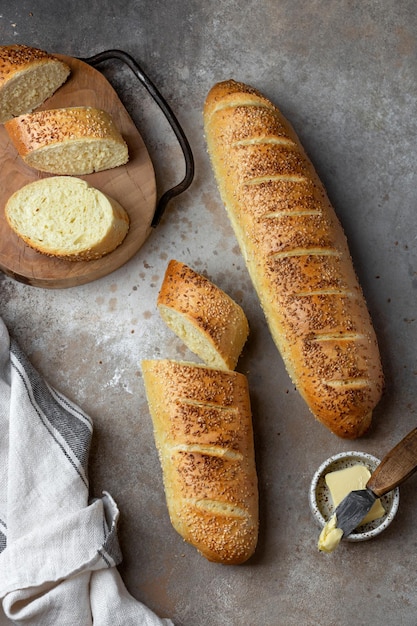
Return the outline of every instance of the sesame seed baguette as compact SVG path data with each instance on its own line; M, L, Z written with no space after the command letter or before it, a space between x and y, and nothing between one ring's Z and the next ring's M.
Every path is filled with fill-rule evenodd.
M143 360L142 365L146 394L153 423L155 442L161 464L167 505L172 525L185 541L192 544L207 560L227 564L241 564L255 552L258 535L258 492L255 462L251 411L247 380L245 376L237 372L220 370L193 363L164 360Z
M39 111L14 118L6 123L5 127L17 151L26 164L38 170L54 174L79 176L116 167L125 164L128 160L128 147L110 115L105 111L92 107L79 106Z
M343 438L358 438L369 429L373 410L380 398L383 387L383 376L376 337L362 292L354 270L345 235L320 181L292 128L274 104L250 86L230 80L216 84L209 92L204 106L204 124L208 150L220 192L274 340L282 356L289 374L313 414L334 433Z
M16 191L6 203L5 213L8 224L17 235L28 245L40 253L70 261L90 261L100 258L120 245L126 236L129 228L129 215L119 203L81 179L66 176L44 178L28 184Z
M241 307L223 291L208 279L183 263L172 259L168 264L158 297L157 304L161 316L170 329L182 339L189 349L201 358L206 365L220 369L234 370L249 333L249 325L245 314Z
M71 72L67 64L45 51L23 45L0 46L0 120L1 124L12 118L32 111L39 106L57 90L66 80Z

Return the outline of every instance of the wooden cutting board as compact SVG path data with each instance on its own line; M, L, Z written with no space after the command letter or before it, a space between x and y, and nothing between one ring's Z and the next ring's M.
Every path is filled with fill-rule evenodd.
M71 106L92 106L106 110L110 113L128 145L129 161L126 165L80 177L118 201L128 213L130 218L130 229L123 243L114 251L98 260L86 262L69 262L46 256L31 249L10 229L5 218L4 207L11 194L26 184L49 175L26 166L10 141L4 126L0 126L0 270L17 280L37 287L54 288L72 287L96 280L114 271L133 257L143 244L152 230L151 224L156 206L156 185L153 165L141 136L114 89L101 73L86 63L64 55L56 55L71 67L71 75L64 85L40 107L44 109Z

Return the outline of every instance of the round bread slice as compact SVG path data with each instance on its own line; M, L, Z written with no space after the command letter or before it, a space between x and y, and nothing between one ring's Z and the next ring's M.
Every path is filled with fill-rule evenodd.
M8 121L5 127L17 151L26 164L38 170L54 174L79 176L116 167L127 163L129 157L127 145L109 113L101 109L80 106L39 111L20 116Z
M12 195L6 204L5 211L7 222L16 234L31 247L44 254L72 261L87 261L97 259L112 251L123 242L129 228L129 218L127 213L119 203L83 180L73 177L60 176L46 178L27 184Z
M19 45L0 46L0 123L2 124L16 116L30 112L39 106L57 90L66 80L70 73L70 69L68 65L52 55L42 50L18 44Z
M179 261L171 260L168 265L157 301L157 307L165 323L181 338L188 348L203 360L207 366L225 370L234 370L249 333L249 326L245 313L237 303L208 279Z

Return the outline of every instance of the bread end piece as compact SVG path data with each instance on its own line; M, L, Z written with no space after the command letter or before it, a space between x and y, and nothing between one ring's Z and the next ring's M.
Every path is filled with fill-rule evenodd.
M248 560L255 551L258 535L258 492L251 413L247 379L240 373L214 369L192 363L163 360L143 360L142 369L148 403L154 429L155 442L161 463L166 499L171 522L176 531L210 561L226 564L239 564Z
M42 50L18 44L7 46L0 46L0 123L2 124L14 117L33 111L52 95L67 79L70 74L70 69L68 65L56 57Z
M191 351L201 358L206 365L217 368L234 370L249 333L249 325L245 314L241 307L222 290L205 277L179 261L171 260L167 267L158 297L157 304L161 316L170 329L179 336Z
M58 176L41 179L26 185L14 193L6 203L5 213L8 224L17 235L29 246L42 254L71 261L89 261L97 259L111 252L123 242L129 229L129 216L122 206L115 200L81 179L67 176Z

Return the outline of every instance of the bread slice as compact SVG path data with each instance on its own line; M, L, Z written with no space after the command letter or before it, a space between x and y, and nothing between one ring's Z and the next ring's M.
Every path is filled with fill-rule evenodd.
M0 46L0 120L1 124L12 118L32 111L39 106L57 90L66 80L71 72L68 65L45 51L23 45L10 45L8 46Z
M44 178L26 185L14 193L6 204L5 211L7 222L16 234L27 244L41 253L73 261L87 261L99 258L115 249L124 240L129 228L129 216L119 203L81 179L61 176Z
M80 106L45 110L19 116L7 122L5 127L18 153L29 166L38 170L54 174L79 176L112 168L125 164L128 160L128 147L109 113L100 109Z
M158 297L157 304L159 312L166 323L184 342L188 348L202 359L206 365L221 369L235 369L238 359L249 334L249 326L245 313L237 303L208 279L179 261L171 260L168 265Z
M155 441L161 464L167 504L171 521L176 531L210 561L228 564L238 564L247 560L255 551L258 535L258 492L250 402L246 376L236 372L220 370L192 363L163 360L143 360L142 367L145 387L154 429Z

